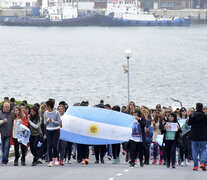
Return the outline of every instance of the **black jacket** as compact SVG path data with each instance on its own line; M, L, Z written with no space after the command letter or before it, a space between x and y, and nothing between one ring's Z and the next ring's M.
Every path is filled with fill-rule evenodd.
M145 148L146 143L145 130L146 124L146 120L144 118L140 118L142 119L138 120L138 124L139 123L141 128L142 138L144 146ZM133 129L132 131L132 137L133 135ZM135 121L137 121L136 119ZM134 126L134 125L133 124L133 126Z
M192 115L191 114L189 118L188 125L190 125L191 126L190 135L189 135L191 139L191 140L198 141L207 141L207 116L202 112L196 112L198 111L194 112Z
M146 141L145 134L146 120L144 118L140 118L142 119L137 121L140 123L140 124L142 132L142 139L145 146L145 139Z

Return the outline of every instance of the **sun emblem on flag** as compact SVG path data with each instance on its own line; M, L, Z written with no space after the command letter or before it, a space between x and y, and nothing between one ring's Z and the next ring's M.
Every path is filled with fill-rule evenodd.
M97 125L93 124L91 125L90 125L88 130L91 135L97 135L99 131L99 127Z

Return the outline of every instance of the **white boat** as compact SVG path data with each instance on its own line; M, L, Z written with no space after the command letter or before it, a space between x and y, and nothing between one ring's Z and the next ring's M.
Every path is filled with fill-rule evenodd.
M40 10L40 16L38 17L29 17L31 16L25 17L10 17L2 18L0 21L1 25L16 26L84 26L97 25L97 23L93 15L78 15L78 4L77 0L43 0L41 9Z
M190 18L168 17L170 18L164 17L156 17L152 14L148 12L143 12L140 6L140 2L137 0L108 0L107 3L107 8L105 14L106 15L100 15L100 20L102 25L115 26L157 26L155 25L164 26L177 26L190 25L191 23Z

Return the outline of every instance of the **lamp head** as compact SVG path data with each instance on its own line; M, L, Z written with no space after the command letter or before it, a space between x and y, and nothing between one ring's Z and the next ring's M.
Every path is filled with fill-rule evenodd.
M125 52L125 56L126 58L130 58L132 53L133 52L129 49L125 50L124 54Z

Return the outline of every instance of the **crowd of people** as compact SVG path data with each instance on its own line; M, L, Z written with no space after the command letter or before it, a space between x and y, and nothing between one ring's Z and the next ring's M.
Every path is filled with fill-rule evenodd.
M30 149L33 156L32 167L44 161L48 162L48 166L51 167L54 165L64 165L65 162L71 164L71 158L76 159L78 163L89 164L89 146L92 146L92 152L95 156L95 163L105 163L104 158L108 158L114 164L120 163L120 154L125 155L125 160L132 168L138 161L141 167L145 165L154 164L166 165L167 168L171 167L175 169L176 163L182 166L189 166L189 162L193 159L194 165L193 170L197 171L199 167L206 172L207 154L207 106L197 102L195 110L193 107L188 109L184 107L178 108L175 111L171 106L167 107L163 107L159 104L153 109L143 106L138 106L132 101L126 106L121 107L117 105L112 107L110 104L104 104L103 99L94 107L107 109L129 114L136 117L132 127L132 132L131 137L128 142L123 142L122 144L102 145L93 145L77 144L59 139L62 126L62 116L70 106L64 101L60 101L56 109L55 106L55 100L50 98L47 102L35 103L31 108L25 100L18 106L15 102L15 98L11 98L5 97L0 113L1 157L1 165L4 166L8 163L9 159L10 145L14 145L14 166L18 166L20 157L19 146L21 150L21 165L26 166L26 155ZM20 124L28 127L31 133L27 147L18 141L18 129ZM86 100L80 103L76 103L72 106L90 106ZM162 137L162 144L157 141L158 137ZM177 126L172 130L171 126L173 124ZM152 164L150 160L152 158Z

